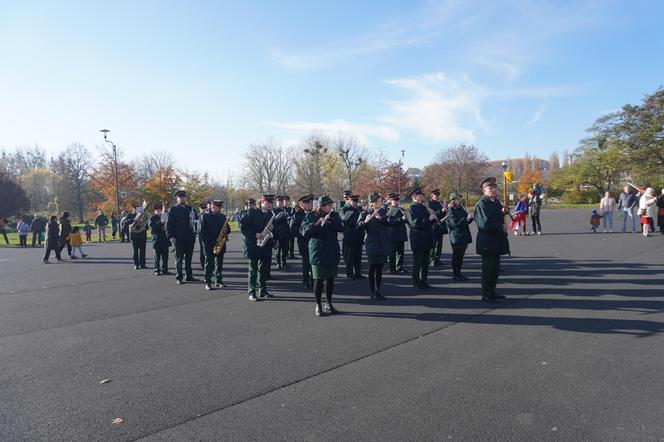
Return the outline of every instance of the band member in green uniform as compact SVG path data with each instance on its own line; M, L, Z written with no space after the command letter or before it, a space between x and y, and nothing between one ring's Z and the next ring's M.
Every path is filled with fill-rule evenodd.
M237 220L238 224L238 228L241 229L242 222L250 210L256 208L256 199L250 198L245 202L244 209L239 212ZM246 239L242 234L241 239L243 257L247 257Z
M481 184L483 195L476 205L474 215L478 230L476 245L476 251L482 258L482 300L491 304L505 298L505 296L497 294L495 289L497 284L500 268L500 256L510 253L507 233L503 222L503 218L506 212L505 208L497 197L497 186L495 177L490 177L483 180Z
M408 238L406 226L407 222L406 214L400 206L400 196L396 193L389 193L389 199L390 205L387 214L387 219L388 235L390 242L390 253L388 259L390 267L390 273L395 274L404 272L403 266L404 256L404 245Z
M216 200L211 203L210 211L203 214L199 220L200 228L199 234L205 255L205 282L207 290L211 290L213 282L216 287L225 287L222 274L224 257L226 250L226 244L223 245L219 254L214 254L214 249L223 227L226 235L229 235L231 231L230 225L226 223L226 215L220 212L223 205L222 201Z
M295 245L295 241L296 237L292 233L290 230L290 223L295 213L295 209L292 204L291 199L289 195L284 195L285 205L285 211L287 212L288 218L289 229L288 238L288 259L295 259L295 253L294 255Z
M135 230L135 225L136 223L142 215L145 208L139 207L136 211L137 215L128 222L130 226L129 233L129 238L131 242L133 251L133 255L134 269L146 269L146 254L147 232L147 226L143 229Z
M195 226L196 216L193 208L185 203L187 200L185 191L181 190L175 193L177 204L170 208L166 227L168 237L175 248L176 258L176 282L181 285L184 280L191 282L198 281L193 277L192 264L192 260L196 238Z
M351 190L344 190L342 194L342 199L339 204L339 210L341 210L346 204L351 196L352 192Z
M241 232L246 241L247 255L249 259L248 292L250 301L256 301L260 298L265 297L270 298L274 296L267 291L267 283L272 256L272 252L275 242L272 231L273 226L276 219L272 208L274 196L267 194L261 197L259 203L260 208L250 209L242 220L241 227Z
M304 238L300 230L303 222L307 214L311 212L314 195L312 194L302 196L298 200L298 207L295 212L290 221L290 235L297 239L299 253L302 259L302 281L305 289L310 290L313 288L313 282L308 246L308 239Z
M452 249L452 261L453 279L456 281L465 281L469 279L461 273L464 257L468 244L472 243L472 237L469 226L473 221L473 216L469 214L461 204L462 195L453 192L449 196L450 206L445 219L449 232L449 237Z
M165 221L162 221L162 205L153 205L153 215L150 219L149 223L151 232L155 266L154 271L156 275L169 275L168 266L168 259L170 242L168 239L165 228Z
M437 267L442 265L441 258L444 233L447 233L447 227L445 223L434 223L434 239L435 241L431 251L430 261L432 266ZM442 220L446 214L447 208L440 200L440 189L435 189L431 191L430 201L427 204L430 209L436 214L438 220Z
M369 268L370 299L381 300L385 299L381 292L383 266L387 261L388 254L390 253L390 243L388 234L387 219L387 211L382 203L382 198L379 193L375 192L368 196L370 206L367 211L363 213L358 224L366 231L365 245Z
M350 195L347 200L346 203L340 211L340 216L343 222L343 255L346 268L346 277L352 279L359 279L363 278L361 273L362 247L364 243L364 230L358 227L358 222L362 212L359 207L359 195Z
M337 213L333 211L333 200L325 195L318 198L319 208L317 212L311 212L306 215L301 227L301 232L304 238L309 240L309 251L314 281L314 292L316 301L315 316L322 316L327 313L332 314L338 313L332 303L332 299L334 284L334 278L337 277L340 251L337 234L343 230L343 224ZM323 286L325 284L326 302L326 309L321 305Z
M282 213L285 215L275 218L273 231L277 245L275 253L275 258L277 263L278 269L283 269L287 268L287 261L289 245L289 238L288 213L285 206L285 196L276 196L276 206L273 211L276 216Z
M407 218L410 229L410 239L413 256L413 267L412 271L413 287L419 289L423 289L431 287L427 281L429 266L429 262L431 251L434 241L433 226L438 220L437 215L423 203L424 196L422 191L418 186L411 191L410 195L413 201L407 212Z

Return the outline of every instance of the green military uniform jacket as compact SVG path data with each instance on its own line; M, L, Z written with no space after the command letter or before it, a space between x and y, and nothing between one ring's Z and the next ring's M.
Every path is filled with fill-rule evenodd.
M340 260L340 249L337 237L338 233L343 231L343 224L340 218L336 212L332 213L324 225L315 225L320 217L314 212L307 213L301 226L301 233L303 237L309 239L309 251L310 261L312 265L325 266L337 266Z
M214 214L210 212L206 212L201 217L199 221L199 236L204 245L208 247L214 247L217 241L217 239L226 220L226 215L222 213ZM231 229L229 224L226 228L226 233L230 235ZM226 253L226 244L224 244L221 253Z
M468 214L462 206L450 206L447 214L445 218L445 221L448 227L450 242L453 247L464 247L471 243L472 243L472 236L468 225L472 222L467 220Z
M487 196L483 196L478 202L475 208L474 216L478 229L478 233L476 243L476 253L482 255L491 255L495 256L504 255L509 253L509 244L507 234L504 229L502 209L503 207L502 203L497 199L493 201Z
M263 232L269 221L274 215L273 211L263 212L260 208L249 209L246 215L242 218L241 227L241 232L245 239L246 251L246 255L249 259L254 260L261 259L268 260L272 258L272 252L275 242L274 237L267 240L263 247L258 247L257 243L256 234Z
M433 224L429 218L430 214L425 205L413 202L407 212L407 217L410 230L410 237L411 247L413 251L431 249L434 243Z

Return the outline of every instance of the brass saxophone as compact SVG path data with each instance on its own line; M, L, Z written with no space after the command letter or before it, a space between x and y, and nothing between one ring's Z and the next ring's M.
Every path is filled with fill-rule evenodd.
M273 211L272 216L264 229L259 235L257 239L257 246L261 248L265 246L265 245L273 236L272 230L273 228L273 223L275 216Z
M219 234L215 245L212 252L216 255L220 255L225 244L229 240L228 233L226 232L229 222L229 217L226 215L226 219Z

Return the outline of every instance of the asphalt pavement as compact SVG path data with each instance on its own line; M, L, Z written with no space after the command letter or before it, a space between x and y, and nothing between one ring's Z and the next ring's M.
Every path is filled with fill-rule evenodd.
M334 289L339 316L315 318L313 296L301 287L299 260L291 261L289 270L275 271L269 286L276 298L254 303L247 301L245 259L241 257L239 236L232 234L224 270L225 289L206 291L202 282L177 285L173 276L155 276L151 270L134 270L128 244L110 243L87 245L88 259L41 265L42 249L0 248L0 440L62 441L117 440L529 440L664 440L664 235L590 233L589 210L543 210L543 236L510 237L512 256L504 258L498 291L509 299L495 306L480 302L479 259L471 244L463 272L472 279L462 284L451 280L450 245L445 236L443 267L430 271L431 291L414 291L408 275L384 275L384 301L370 301L368 280L348 281L339 277ZM201 278L195 253L195 276Z

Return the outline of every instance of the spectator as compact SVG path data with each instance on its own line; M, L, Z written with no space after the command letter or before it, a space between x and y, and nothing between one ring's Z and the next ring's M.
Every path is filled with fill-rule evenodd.
M70 235L69 239L72 247L72 254L71 259L77 259L76 252L78 250L82 258L88 257L84 252L82 246L83 242L81 234L78 226L74 226Z
M69 219L70 215L66 210L62 215L60 219L60 233L59 235L60 247L59 251L62 252L62 251L66 245L69 257L71 257L72 250L71 245L69 239L69 235L71 232L71 223Z
M615 209L615 203L616 205L615 197L614 199L607 190L604 197L600 200L600 211L602 212L603 224L603 228L604 232L613 232L613 213Z
M62 260L61 257L60 234L59 229L61 228L58 224L57 218L54 214L50 219L47 225L46 248L45 254L43 258L43 263L48 265L51 251L54 251L58 262Z
M43 241L45 236L44 234L46 227L47 220L37 214L35 214L33 219L30 225L30 229L32 232L32 247L35 247L37 243L41 247Z
M106 227L108 223L108 218L104 214L102 210L99 210L99 214L95 219L95 225L98 230L98 242L106 241Z
M592 210L592 213L590 218L591 230L594 233L596 233L598 227L599 227L602 216L598 214L597 210Z
M527 235L527 226L526 224L527 214L529 210L528 206L528 202L525 194L521 194L519 200L516 205L515 212L512 217L512 221L510 224L510 229L513 230L515 235L521 234L522 235Z
M649 186L641 197L639 203L639 214L641 223L643 226L643 236L649 236L649 232L651 228L651 223L657 216L657 211L656 198L654 195L654 189Z
M632 225L632 233L636 233L636 208L638 204L638 199L636 195L630 192L630 186L625 186L620 194L619 199L619 209L622 213L622 225L621 232L624 233L626 232L626 227L628 218L631 219Z
M92 240L92 227L89 223L89 221L85 221L85 223L83 229L86 239L86 243L90 243Z
M111 215L110 220L112 228L112 239L115 240L118 230L118 220L115 214L112 211Z
M531 222L533 231L533 234L541 235L542 231L541 225L540 216L542 201L544 197L542 193L538 195L536 190L534 188L530 193L530 199L528 204L531 218Z
M5 227L8 222L9 221L5 218L0 216L0 234L2 234L3 235L7 245L8 244L10 243L8 237L6 233L6 227Z
M664 187L661 192L661 194L657 199L656 204L658 208L658 225L660 228L660 232L663 236L664 234Z
M19 243L21 248L27 247L27 236L30 230L30 225L27 223L22 219L20 219L17 225L17 231L19 238Z

